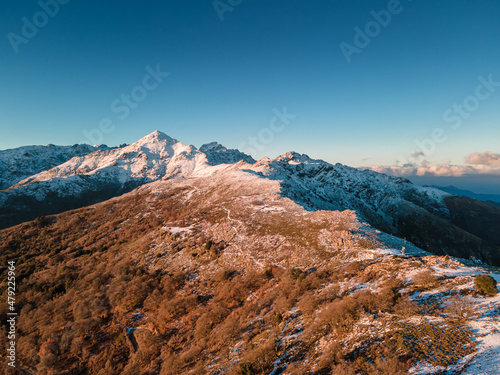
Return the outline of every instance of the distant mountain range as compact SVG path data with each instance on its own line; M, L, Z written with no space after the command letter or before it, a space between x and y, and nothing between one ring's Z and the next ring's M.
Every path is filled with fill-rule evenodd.
M455 195L468 197L486 202L495 205L500 206L500 194L480 194L467 190L460 189L452 185L444 187L434 185L431 187L436 188L451 194Z
M0 152L0 170L10 171L2 176L4 190L0 191L0 229L45 215L54 214L100 202L123 194L156 181L173 179L194 180L204 179L208 185L217 180L236 181L243 175L257 191L262 180L275 181L279 187L277 193L289 198L309 211L330 210L354 210L361 220L382 231L406 239L422 249L438 254L447 254L468 258L472 256L490 263L500 264L500 237L495 224L500 222L500 208L472 199L454 195L437 188L416 186L406 179L313 159L303 154L289 152L274 159L264 158L258 161L237 150L230 150L215 142L197 148L174 139L163 133L156 131L130 145L114 148L80 145L69 148L36 146ZM43 162L39 161L40 150L43 150Z

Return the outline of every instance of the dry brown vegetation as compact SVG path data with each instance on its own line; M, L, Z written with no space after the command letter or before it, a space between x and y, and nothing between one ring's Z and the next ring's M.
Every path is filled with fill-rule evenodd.
M363 241L354 234L353 217L333 229L345 234L337 255L314 247L319 241L311 235L329 226L320 221L296 230L283 220L273 219L266 230L275 234L284 231L313 247L312 251L303 253L297 262L267 262L261 267L233 267L228 254L235 231L226 222L229 215L210 202L201 207L193 200L180 199L186 189L181 188L159 195L156 200L134 193L96 206L43 218L0 232L0 265L6 265L7 260L16 260L18 288L16 305L20 312L18 330L18 362L37 374L144 374L201 374L225 372L231 374L263 374L290 363L285 374L325 373L342 374L403 374L417 359L434 363L453 363L473 350L469 332L461 327L462 305L451 303L440 326L422 320L422 324L409 324L409 318L426 314L425 306L419 306L400 293L407 285L393 276L404 261L411 265L412 260L389 258L350 262L345 248L356 245L373 249L376 240L373 236ZM423 270L412 287L427 290L442 282ZM220 231L200 229L212 222L221 227ZM6 331L5 308L2 304L2 336ZM315 212L314 220L325 220L327 214ZM358 289L354 286L365 283L377 286ZM169 231L164 227L191 228L180 231ZM2 299L6 294L6 284L1 284ZM7 268L0 269L4 281Z

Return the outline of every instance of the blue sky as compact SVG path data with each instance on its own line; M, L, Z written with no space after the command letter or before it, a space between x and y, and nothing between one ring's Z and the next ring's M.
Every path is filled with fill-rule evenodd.
M500 152L500 88L494 85L486 99L471 99L482 79L500 83L500 3L494 0L468 1L393 0L389 1L265 0L94 1L61 0L55 9L54 0L29 1L5 0L0 7L0 33L3 37L0 47L0 150L30 144L69 144L97 140L109 145L132 142L157 129L184 142L196 145L215 140L233 149L247 145L251 136L257 138L259 147L250 147L255 157L276 156L292 149L324 160L356 166L391 165L402 159L412 163L410 156L437 129L442 129L441 142L427 148L423 159L432 164L446 163L463 164L466 155L477 152ZM462 105L468 99L468 111L456 130L442 115L456 103ZM143 87L149 68L170 74L159 82L146 80L149 90ZM141 102L129 101L127 113L116 109L125 104L121 96L134 93ZM368 34L368 42L355 44L356 29ZM358 49L347 58L340 48L342 43ZM34 37L25 25L27 21L41 25ZM290 116L285 123L273 120L284 109ZM96 131L104 119L110 132ZM55 14L44 19L44 7Z

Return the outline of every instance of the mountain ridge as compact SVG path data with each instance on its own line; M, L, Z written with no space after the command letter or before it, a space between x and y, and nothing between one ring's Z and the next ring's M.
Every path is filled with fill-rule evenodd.
M50 144L45 146L23 146L18 148L5 150L0 150L0 190L6 189L28 177L61 164L69 160L75 156L82 156L98 150L107 150L112 148L102 145L92 146L84 144L76 144L72 146L57 146Z

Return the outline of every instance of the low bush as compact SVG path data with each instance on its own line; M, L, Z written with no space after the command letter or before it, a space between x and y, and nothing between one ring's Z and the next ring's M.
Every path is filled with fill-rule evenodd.
M448 298L446 302L447 302L443 310L451 319L456 320L461 323L465 323L467 320L471 319L474 315L474 305L467 296L454 295Z
M486 275L477 275L474 280L474 287L476 291L483 295L492 296L496 295L498 292L495 279L493 277Z
M435 287L436 285L437 279L435 275L429 270L423 270L416 275L414 279L416 285L418 289L422 291L431 289Z

